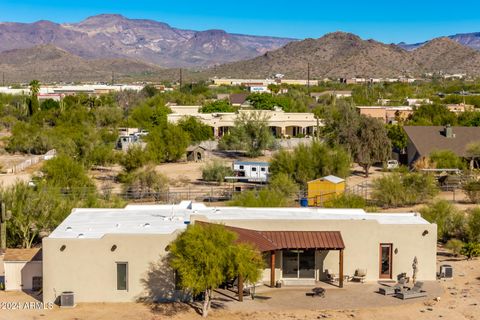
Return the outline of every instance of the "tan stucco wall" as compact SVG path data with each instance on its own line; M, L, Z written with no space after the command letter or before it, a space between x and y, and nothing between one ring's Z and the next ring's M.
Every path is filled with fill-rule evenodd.
M165 252L167 245L176 237L176 233L168 235L107 235L100 239L65 239L43 238L43 261L44 265L43 282L43 296L44 302L54 302L63 291L74 291L76 302L92 302L96 301L113 302L122 302L133 301L148 294L148 288L152 288L155 292L172 290L172 285L162 281L164 268L151 268L151 264L158 264ZM128 291L118 291L116 285L116 262L128 262ZM151 286L146 286L144 281L148 279L149 270L155 271L151 275L154 280ZM167 271L168 280L173 281L173 275ZM118 246L114 252L110 251L113 245ZM64 252L59 251L62 245L66 246Z
M52 302L64 291L75 291L75 302L121 302L132 301L148 295L148 287L152 288L156 296L172 294L173 288L173 273L158 266L151 275L150 287L145 285L152 263L158 263L165 254L165 248L177 235L170 235L107 235L100 239L66 239L44 238L43 243L43 258L44 262L43 289L44 302ZM220 221L210 220L232 226L259 230L294 231L340 231L345 242L344 263L344 273L352 276L357 268L367 269L367 280L376 281L379 277L379 243L393 243L393 250L397 249L398 253L393 255L393 278L404 271L411 277L413 259L417 255L419 271L417 279L422 280L434 280L436 273L436 225L380 225L376 221L348 220L339 221L321 220L291 220L287 221L259 220L230 220ZM339 260L338 251L321 251L316 253L316 280L324 279L326 268L337 274ZM116 291L116 262L128 262L128 291ZM281 264L281 252L276 253L276 280L282 280ZM268 284L270 279L269 267L263 272L263 280ZM204 216L192 216L191 220L208 220ZM118 247L113 253L110 249L114 244ZM421 236L425 229L429 232L426 236ZM62 245L66 246L64 252L59 251Z
M216 221L226 225L258 230L283 231L340 231L345 244L344 257L344 274L352 276L356 269L367 269L367 281L374 281L379 280L380 254L380 243L393 244L393 251L397 250L392 259L392 275L394 279L400 273L406 272L408 276L412 276L412 265L415 255L418 260L418 271L417 280L436 280L436 225L432 224L418 225L401 225L379 224L375 221L367 220L319 220L315 221L309 220L285 221L259 220L226 220L222 221ZM324 267L323 270L317 270L317 280L322 278L325 268L337 274L339 267L339 260L338 251L331 251L326 254L322 266L317 256L317 267ZM203 217L198 216L194 219L207 220ZM426 236L421 235L425 230L429 231ZM282 274L280 269L275 279Z

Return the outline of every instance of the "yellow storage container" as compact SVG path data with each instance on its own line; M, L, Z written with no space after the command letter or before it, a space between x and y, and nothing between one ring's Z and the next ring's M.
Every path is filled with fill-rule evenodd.
M324 177L311 181L307 183L308 187L308 206L322 206L324 202L339 195L344 193L345 189L345 180L341 178L331 175Z

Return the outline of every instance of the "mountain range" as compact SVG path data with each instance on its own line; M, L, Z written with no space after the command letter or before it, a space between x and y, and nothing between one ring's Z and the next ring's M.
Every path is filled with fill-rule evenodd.
M306 78L309 64L311 78L367 77L397 77L401 75L419 76L432 72L480 74L480 44L480 33L462 34L432 40L417 44L386 44L373 40L364 40L354 34L339 32L330 33L318 39L298 40L294 39L233 34L220 30L195 31L179 29L157 21L126 18L120 15L100 15L87 18L83 22L59 24L48 21L40 21L33 23L18 23L6 22L0 23L0 68L9 82L24 82L36 78L42 81L110 81L113 72L116 79L125 81L144 80L179 80L179 68L185 68L183 75L185 80L215 77L265 78L279 73L291 78Z
M251 58L280 47L294 39L231 34L221 30L194 31L174 28L165 23L150 20L136 19L129 19L121 15L104 14L90 17L78 23L70 23L60 24L48 21L40 21L33 23L18 23L8 22L0 23L0 52L15 49L24 49L39 45L52 45L83 58L92 59L119 58L140 60L164 67L185 67L194 68Z
M471 48L476 50L480 50L480 32L475 32L471 33L465 33L448 36L448 38L462 45L467 46ZM429 42L428 41L424 41L426 42L422 42L413 44L408 44L404 42L399 43L398 46L410 51L422 46Z
M241 75L245 77L267 77L277 73L283 74L289 78L307 78L307 65L310 64L310 76L314 78L367 77L396 77L404 75L415 76L420 76L425 73L439 72L450 73L467 73L473 75L480 75L480 52L460 44L448 38L438 38L430 41L414 50L408 51L394 44L385 44L372 40L363 40L354 34L339 32L334 32L317 39L309 39L290 43L281 48L252 59L226 64L212 68L206 71L209 76L228 77L235 77Z

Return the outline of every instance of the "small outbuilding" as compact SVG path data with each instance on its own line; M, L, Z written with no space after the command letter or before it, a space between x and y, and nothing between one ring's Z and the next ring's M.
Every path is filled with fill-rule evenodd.
M189 146L186 150L186 155L187 161L194 162L199 162L204 160L205 158L205 153L206 149L203 147L199 145L195 145L193 146Z
M39 248L33 248L29 249L6 249L3 261L4 261L5 277L5 291L30 290L36 291L42 289L42 250Z
M309 182L307 183L308 187L308 206L320 206L326 201L335 197L340 194L344 193L345 189L345 180L341 178L331 175L330 175Z

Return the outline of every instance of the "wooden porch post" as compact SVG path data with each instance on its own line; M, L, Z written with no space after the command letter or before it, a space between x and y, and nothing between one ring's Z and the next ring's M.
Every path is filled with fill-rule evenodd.
M270 266L271 272L270 282L270 286L273 288L275 285L275 252L273 249L271 252Z
M239 301L242 302L243 300L243 278L240 274L238 277L238 291Z
M340 249L339 254L339 287L342 288L343 288L344 276L344 254L343 249Z

